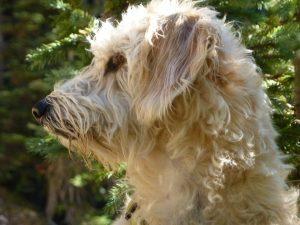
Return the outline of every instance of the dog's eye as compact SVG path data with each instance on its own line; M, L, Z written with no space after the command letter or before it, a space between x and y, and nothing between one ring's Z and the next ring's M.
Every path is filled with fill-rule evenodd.
M105 71L105 75L111 72L115 72L116 71L124 64L126 60L124 56L120 53L116 53L118 54L113 55L109 60L107 63Z

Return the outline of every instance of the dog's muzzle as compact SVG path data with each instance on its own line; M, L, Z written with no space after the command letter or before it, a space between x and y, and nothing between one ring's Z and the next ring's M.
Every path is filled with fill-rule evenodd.
M39 122L41 122L42 117L46 115L46 114L49 110L50 108L50 104L45 100L47 99L43 99L41 100L34 105L32 109L32 113L35 119Z

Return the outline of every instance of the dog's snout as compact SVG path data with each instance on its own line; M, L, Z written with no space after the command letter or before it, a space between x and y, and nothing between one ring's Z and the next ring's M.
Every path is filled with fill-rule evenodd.
M32 113L35 118L36 119L40 119L43 115L47 114L45 113L49 110L50 104L45 100L47 99L43 99L41 100L34 105L32 109Z

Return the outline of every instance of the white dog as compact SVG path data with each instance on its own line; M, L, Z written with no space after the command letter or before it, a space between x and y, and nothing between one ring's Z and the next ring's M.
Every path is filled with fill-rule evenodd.
M48 131L58 136L62 143L85 154L92 154L102 163L110 168L114 168L121 162L127 162L127 178L134 191L131 202L116 224L183 225L291 225L300 224L297 215L297 192L286 185L285 180L291 167L282 162L282 156L275 143L276 133L271 123L269 101L262 87L262 79L250 53L232 32L230 26L216 17L218 13L208 8L197 8L192 1L156 0L145 6L130 7L116 26L110 21L103 22L90 38L91 50L94 55L91 65L76 77L56 87L53 92L33 108L33 114Z

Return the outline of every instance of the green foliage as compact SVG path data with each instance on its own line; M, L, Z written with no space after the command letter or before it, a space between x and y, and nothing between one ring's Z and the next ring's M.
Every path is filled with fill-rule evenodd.
M112 172L108 173L107 176L109 178L114 177L115 182L114 186L110 189L107 198L107 202L103 212L105 212L109 215L117 215L117 214L123 206L127 196L131 193L129 185L128 185L124 179L123 180L126 170L126 166L125 164L121 164L119 168L116 172L112 173Z
M69 48L76 47L76 45L80 40L83 41L83 35L71 33L70 35L59 40L57 40L49 44L44 44L43 46L28 54L26 58L28 62L31 62L31 66L34 68L43 68L48 64L56 63L60 61L61 60L67 59L67 55L65 49L65 48Z
M61 62L79 62L79 68L87 64L90 59L88 52L86 50L88 47L86 41L86 37L91 31L95 24L94 18L83 10L78 8L74 8L71 4L65 3L60 0L50 2L50 6L60 12L53 19L53 27L51 35L52 43L44 44L40 47L30 51L26 56L26 60L30 63L31 69L36 70L49 70L49 65L62 67ZM71 68L75 68L73 64ZM65 77L60 77L61 79Z
M62 154L65 154L66 151L65 150L57 141L53 136L47 135L43 138L38 137L30 138L26 141L26 146L29 151L35 154L38 154L44 157L49 160L54 160Z
M108 215L115 215L118 213L120 213L120 210L124 205L125 200L129 193L129 187L127 183L124 180L120 179L116 181L116 183L110 190L108 194L108 200L104 211L108 213Z
M130 5L134 5L144 3L144 4L150 0L130 0L126 1L122 0L112 0L110 1L105 1L104 6L104 12L105 16L112 16L118 18L120 18L121 14L124 10L125 9Z
M106 216L100 216L91 214L91 215L84 216L86 217L84 218L82 223L79 224L82 225L110 225L112 221Z

